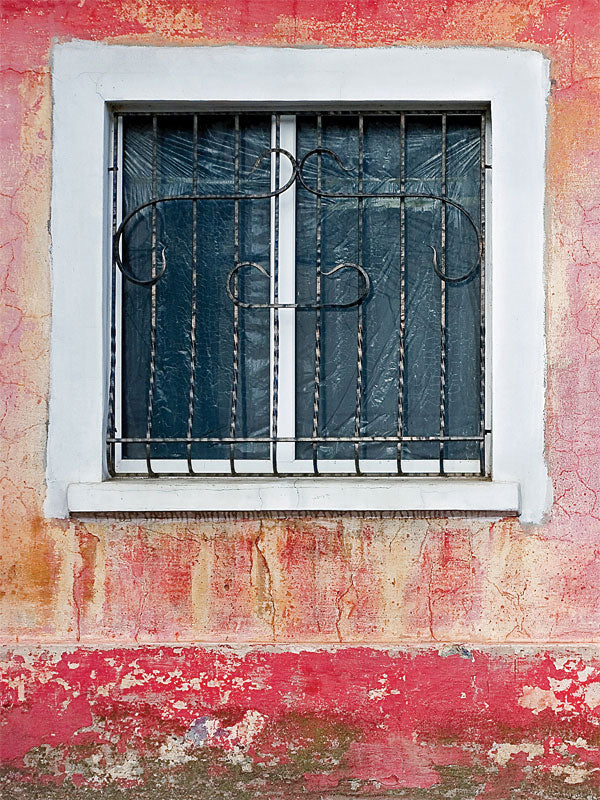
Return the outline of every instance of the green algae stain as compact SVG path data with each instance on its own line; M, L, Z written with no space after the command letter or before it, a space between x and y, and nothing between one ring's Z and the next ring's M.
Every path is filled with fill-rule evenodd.
M0 770L0 796L20 800L367 800L374 797L384 800L472 800L489 797L511 800L596 800L600 797L600 780L593 764L566 756L562 766L581 768L583 777L580 784L566 783L570 773L555 775L544 766L536 764L498 766L490 763L480 748L463 750L460 764L433 765L440 780L428 788L387 787L355 774L348 778L347 759L350 746L357 746L369 736L368 731L335 717L290 713L275 719L269 719L247 748L233 742L195 744L185 739L181 729L154 731L137 750L124 734L120 741L105 730L98 741L58 746L42 745L29 751L22 767ZM335 789L308 791L307 776L332 775ZM180 759L164 757L168 743L173 743ZM452 752L457 743L436 741L436 748L446 744ZM463 763L466 752L470 763ZM379 738L386 736L378 729Z
M3 787L9 791L6 795L17 800L131 800L221 800L263 800L270 798L306 797L304 774L329 773L340 765L351 743L361 737L360 730L333 718L292 714L269 722L250 747L230 746L194 746L171 732L145 739L143 756L131 749L127 755L127 742L113 743L108 741L52 747L47 744L34 748L25 756L25 769L4 770L0 775L0 796ZM161 755L160 748L169 739L185 745L183 763L171 763Z

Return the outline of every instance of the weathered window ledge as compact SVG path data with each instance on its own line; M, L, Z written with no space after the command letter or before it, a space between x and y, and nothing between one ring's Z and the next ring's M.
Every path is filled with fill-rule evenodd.
M369 478L346 478L337 480L322 478L281 478L270 480L262 478L195 479L150 480L146 479L123 479L93 483L73 483L68 486L68 510L71 514L123 512L270 511L357 511L454 512L488 512L492 516L516 515L520 510L519 483L464 479L458 478L450 480L406 478L377 479Z

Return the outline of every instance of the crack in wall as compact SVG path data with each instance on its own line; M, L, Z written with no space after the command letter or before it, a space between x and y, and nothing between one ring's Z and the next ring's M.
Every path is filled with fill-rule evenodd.
M253 540L253 549L256 553L256 568L252 570L256 575L256 585L264 614L266 610L266 617L270 626L273 640L277 639L276 620L276 605L273 593L273 580L270 565L261 545L264 540L265 532L265 527L262 521L259 526L259 533Z

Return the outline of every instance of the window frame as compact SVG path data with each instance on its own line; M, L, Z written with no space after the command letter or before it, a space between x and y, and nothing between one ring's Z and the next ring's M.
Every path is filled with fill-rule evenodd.
M521 514L523 521L539 521L548 507L550 493L543 449L544 349L543 219L546 99L549 87L548 62L536 51L471 48L382 48L351 50L221 47L133 47L83 42L56 44L53 53L52 320L46 516L63 517L70 513L234 511L380 511ZM493 155L493 181L488 173L487 196L486 263L488 412L493 414L491 479L353 476L338 478L199 478L108 479L104 443L108 394L110 221L112 188L109 176L111 113L117 107L238 107L245 104L285 107L309 103L440 108L488 106L492 122L486 139Z
M148 477L149 463L157 477L192 477L224 477L235 475L249 477L294 477L315 475L313 459L297 457L295 443L280 440L266 458L233 457L234 473L230 458L191 459L191 467L186 457L123 458L123 445L117 442L112 447L108 460L114 471L112 477ZM481 230L485 232L485 172L482 165L489 162L485 132L489 127L488 108L479 107L427 110L386 109L377 118L378 110L330 106L316 109L287 110L282 114L274 107L271 114L270 148L280 147L293 157L297 157L297 117L306 113L329 115L361 115L368 120L396 118L402 113L408 121L446 116L454 119L472 115L480 119L480 143L484 151L477 157L484 199ZM275 310L270 309L270 403L269 418L273 419L273 405L277 407L277 437L295 439L297 406L282 399L296 396L296 309L284 308L277 311L278 343L278 391L274 394L275 344ZM278 273L278 303L296 303L296 192L298 187L295 181L286 191L270 200L270 303L275 301L274 274ZM488 476L490 433L489 419L486 414L485 425L478 415L477 424L485 428L483 458L443 458L443 472L440 457L401 458L401 471L398 457L376 459L358 454L359 474L381 477L395 477L400 474L416 477L462 476L477 479ZM157 106L148 112L119 107L112 112L111 155L113 186L113 227L119 227L123 219L123 193L124 123L137 118L148 119L156 115L158 125L172 117ZM119 269L111 271L115 282L114 303L115 331L114 414L109 410L109 420L114 419L115 431L123 431L122 403L123 381L123 317L121 305L124 278ZM319 456L317 452L318 475L357 476L357 463L353 458L335 459ZM287 158L280 158L278 166L272 153L270 190L274 192L278 173L278 188L287 186L292 176L292 168ZM221 112L227 120L238 114L244 119L245 113L265 115L265 110L231 108ZM481 274L483 285L486 281L484 246ZM485 312L480 322L485 336ZM196 115L195 111L182 112L186 117ZM363 387L365 404L368 399ZM142 291L151 292L148 285ZM477 354L480 345L478 333ZM487 378L484 368L483 381Z

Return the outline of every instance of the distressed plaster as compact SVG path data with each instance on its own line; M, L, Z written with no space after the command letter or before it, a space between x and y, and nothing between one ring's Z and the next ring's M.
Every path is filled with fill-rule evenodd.
M491 798L593 798L598 796L598 711L600 544L600 317L598 276L600 244L600 6L597 1L538 0L415 2L281 0L256 3L159 0L6 0L2 3L0 253L0 570L0 610L7 653L7 696L0 736L8 797L78 797L86 790L123 796L203 797L325 797L329 800L359 796ZM400 43L536 47L549 58L553 88L549 104L547 171L547 345L546 450L555 497L551 515L542 526L521 526L517 520L371 519L42 521L48 386L50 155L51 144L49 62L52 41L74 38L123 43L386 46ZM437 643L468 642L472 657L437 655ZM284 649L232 654L230 645L275 643ZM341 646L333 652L310 649L310 644ZM178 651L161 643L197 643ZM399 656L386 652L402 643Z
M551 653L531 649L446 647L390 648L250 648L145 647L111 649L11 650L1 665L0 686L5 712L1 756L0 786L9 787L13 797L81 797L318 798L374 797L405 798L504 798L516 786L526 798L593 798L600 789L600 660L598 648L560 648Z

